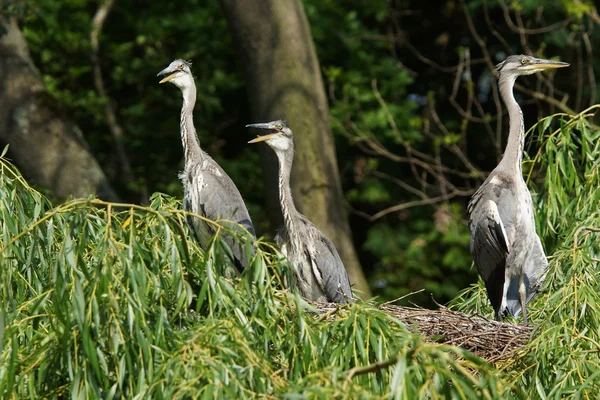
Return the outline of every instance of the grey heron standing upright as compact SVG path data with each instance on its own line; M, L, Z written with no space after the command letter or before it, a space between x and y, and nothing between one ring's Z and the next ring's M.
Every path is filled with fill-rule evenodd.
M290 176L294 154L293 133L285 121L279 120L274 122L247 125L247 127L266 130L269 134L255 138L248 143L255 143L265 141L276 153L279 163L279 195L284 221L284 226L276 237L276 241L284 254L295 268L297 286L302 296L315 301L345 303L352 298L350 282L340 257L332 242L312 223L303 215L298 212L293 201L290 185Z
M526 305L533 297L543 282L548 264L540 239L536 232L531 196L522 175L522 161L524 142L524 119L520 108L513 95L513 87L518 76L532 74L546 69L568 67L568 63L541 59L523 55L512 55L496 66L500 94L508 110L509 120L509 133L508 142L502 160L472 197L468 205L469 227L471 233L470 248L476 266L485 283L488 295L495 312L495 319L498 320L508 312L516 318L522 310L524 323L527 324Z
M184 170L180 175L183 184L184 194L184 209L212 220L225 219L237 223L227 227L237 232L244 233L238 226L242 226L255 238L254 228L245 204L239 191L225 171L206 153L201 149L193 122L193 111L196 100L196 88L189 63L178 58L156 76L167 75L160 83L170 82L174 84L182 91L183 99L183 105L181 111L180 130L185 160ZM201 219L188 216L186 221L203 249L207 248L215 232L214 227ZM222 237L233 252L235 267L241 272L247 264L248 259L241 242L226 232Z

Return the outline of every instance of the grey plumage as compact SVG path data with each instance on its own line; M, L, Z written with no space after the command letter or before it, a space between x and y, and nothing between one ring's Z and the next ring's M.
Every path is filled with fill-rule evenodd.
M185 159L184 171L180 175L183 184L184 194L184 209L212 220L224 219L220 224L240 234L245 234L239 225L246 229L255 238L254 228L245 204L239 191L225 171L205 152L201 149L193 122L193 111L196 100L196 88L189 63L179 59L174 61L157 75L169 75L159 82L171 82L181 89L183 97L183 103L180 122L180 130ZM215 233L214 226L200 219L189 216L186 221L203 249L207 248ZM236 268L240 271L248 264L248 257L242 242L235 239L230 233L223 233L223 239L232 251Z
M501 96L508 110L510 127L508 141L504 155L501 161L473 196L468 206L469 226L471 233L470 249L476 266L485 283L488 295L495 312L495 317L498 321L507 311L516 318L522 311L524 323L527 323L526 305L534 296L542 284L545 277L548 263L539 237L536 232L531 195L523 179L521 167L524 141L524 123L521 110L513 95L513 89L516 78L521 75L528 75L545 69L565 67L570 64L520 55L512 55L496 67Z
M303 215L298 212L293 202L290 185L290 177L294 152L293 135L286 121L277 120L269 123L248 125L246 126L266 130L269 134L253 139L250 143L265 141L275 152L279 161L279 186L280 200L284 221L284 225L276 237L276 241L280 247L282 252L293 265L296 272L296 283L300 293L304 297L315 301L345 303L352 298L352 294L349 279L339 255L332 242L311 222Z

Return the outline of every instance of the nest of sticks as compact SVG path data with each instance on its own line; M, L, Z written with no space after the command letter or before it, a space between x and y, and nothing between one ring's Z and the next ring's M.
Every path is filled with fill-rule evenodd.
M519 325L499 322L487 319L478 315L469 315L448 309L440 304L438 310L432 310L416 307L410 307L398 306L385 303L378 306L380 310L393 316L411 330L419 333L428 341L461 347L493 364L510 358L531 339L535 328L530 325ZM320 303L310 302L321 314L329 314L331 318L335 318L337 303Z

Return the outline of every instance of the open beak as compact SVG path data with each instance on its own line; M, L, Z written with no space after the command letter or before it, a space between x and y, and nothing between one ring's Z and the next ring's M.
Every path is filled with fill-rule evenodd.
M248 142L249 143L256 143L269 140L270 139L276 136L276 134L268 134L270 135L259 136L256 138Z
M537 69L541 70L546 69L554 69L567 67L570 65L569 63L557 61L541 59L537 59L531 66L532 68L537 70Z
M173 79L177 76L177 72L179 71L175 71L161 80L159 83L160 84L167 82ZM171 72L169 69L169 67L166 68L158 73L157 76L165 75Z
M248 142L249 143L256 143L269 140L277 135L279 131L272 126L271 124L267 123L259 123L257 124L250 124L245 126L248 128L254 128L259 129L266 130L270 132L271 133L263 136L260 136Z
M167 82L173 79L177 76L177 73L174 73L162 79L159 83L160 84Z

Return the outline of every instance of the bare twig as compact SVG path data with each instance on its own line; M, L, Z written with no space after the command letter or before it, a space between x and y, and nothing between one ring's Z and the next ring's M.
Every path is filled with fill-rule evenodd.
M573 243L572 248L575 249L579 246L578 245L579 236L583 231L587 231L589 233L595 232L593 233L600 232L600 228L596 228L585 226L584 226L577 229L574 235Z
M503 10L505 19L507 24L510 29L517 33L521 35L535 35L549 32L559 27L566 26L570 23L571 19L566 19L548 26L534 29L525 29L524 27L515 25L510 16L510 11L507 5L504 0L500 0L499 2Z
M593 22L600 25L600 17L597 12L596 8L592 8L592 10L588 15L592 22Z
M478 33L471 17L467 6L465 0L461 0L461 4L463 9L463 12L466 18L468 27L471 34L479 46L484 56L487 65L490 70L494 70L494 63L492 62L492 58L489 53L487 49L487 45L485 41L481 37Z
M531 55L533 54L532 50L529 48L527 38L526 30L523 23L520 12L517 10L515 10L515 16L517 21L518 27L518 32L520 37L521 45L523 49L526 54Z
M577 113L567 106L566 102L569 98L564 98L560 101L553 97L551 97L540 92L531 90L518 83L515 84L515 89L532 97L535 99L543 101L550 105L554 106L563 112L572 115Z
M426 289L420 289L415 291L414 291L393 300L388 301L382 304L383 305L389 305L397 301L403 300L404 299L410 296L421 293Z
M483 0L484 15L485 19L488 26L493 35L497 38L499 42L501 42L504 48L507 52L512 53L512 48L508 43L499 33L494 27L489 14L489 10L487 4L487 0Z
M430 205L449 200L457 196L468 196L473 194L474 190L456 190L449 193L435 197L430 197L426 199L411 201L399 204L389 207L374 214L368 217L369 221L374 221L388 214L396 212L417 206Z
M372 170L374 171L370 171L370 174L379 178L392 182L401 187L407 191L412 193L416 195L422 199L427 199L428 197L424 192L406 183L405 181L376 170Z

